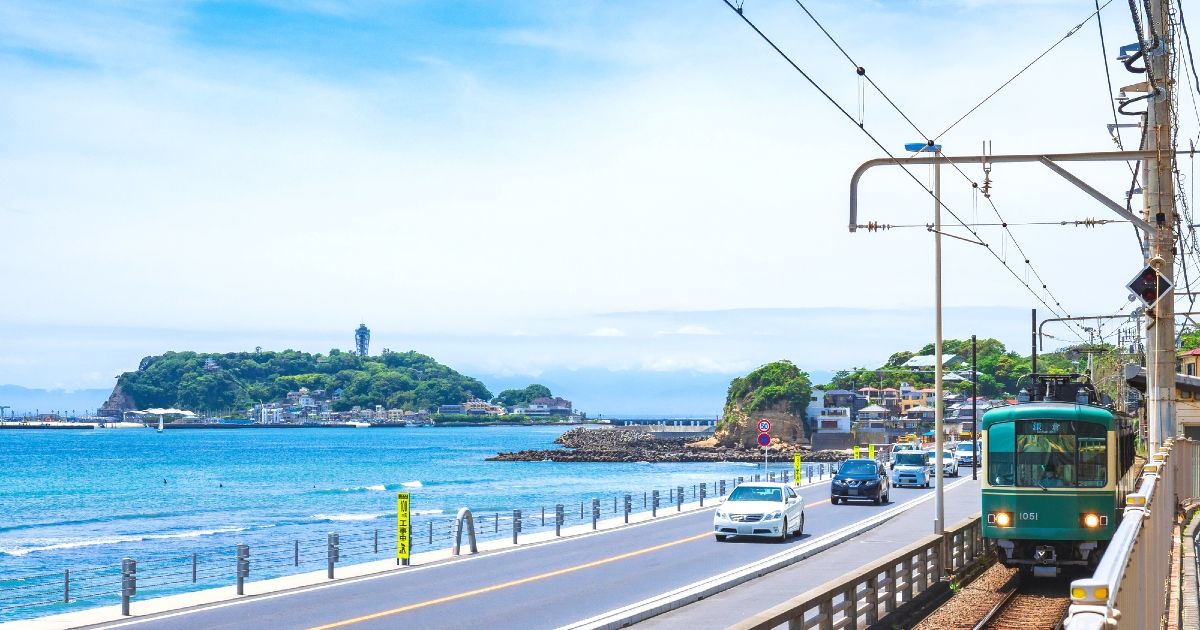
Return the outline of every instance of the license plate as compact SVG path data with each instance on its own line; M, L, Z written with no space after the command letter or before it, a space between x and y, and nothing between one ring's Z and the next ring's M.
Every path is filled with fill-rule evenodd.
M747 535L752 533L752 526L738 526L738 533L740 534Z
M849 495L852 496L858 496L859 494L859 490L857 489L849 489Z

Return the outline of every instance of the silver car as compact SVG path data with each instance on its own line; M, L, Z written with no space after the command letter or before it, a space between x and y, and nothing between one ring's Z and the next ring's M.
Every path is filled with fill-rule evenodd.
M749 536L768 537L783 542L789 534L801 535L804 527L804 501L789 484L774 482L749 482L738 485L715 511L714 518L715 539L719 542L725 541L728 536Z

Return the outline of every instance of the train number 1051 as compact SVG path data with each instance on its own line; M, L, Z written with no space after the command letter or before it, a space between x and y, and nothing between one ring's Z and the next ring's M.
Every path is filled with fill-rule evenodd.
M1023 512L1019 514L1020 520L1029 521L1038 521L1038 513L1034 512Z

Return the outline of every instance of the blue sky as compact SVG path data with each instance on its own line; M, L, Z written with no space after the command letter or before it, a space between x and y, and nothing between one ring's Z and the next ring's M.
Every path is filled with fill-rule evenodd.
M5 2L0 10L0 222L3 226L7 308L0 310L0 382L33 387L105 387L144 356L181 348L220 351L259 346L321 351L351 345L346 332L364 320L391 349L417 349L487 381L598 371L641 385L710 375L718 383L772 359L789 358L813 372L880 363L894 350L923 346L933 335L931 238L920 228L851 235L845 229L848 175L881 152L720 2L313 2ZM1087 16L1093 4L1074 0L810 3L805 5L923 130L939 132ZM1103 55L1093 20L941 139L948 153L971 154L987 139L998 153L1111 150L1106 62L1117 86L1135 81L1111 57L1133 36L1126 7L1112 4L1102 12L1110 54ZM1130 227L1120 224L1096 228L1014 227L1017 244L995 226L977 228L1019 278L1036 286L1039 276L1070 315L1111 313L1127 305L1124 284L1142 264ZM889 148L920 139L858 75L793 2L749 0L744 11ZM975 333L1019 345L1035 298L982 248L951 240L946 249L947 336ZM993 201L1012 223L1110 217L1104 209L1039 166L997 166ZM862 180L862 219L917 226L930 220L929 195L900 173L877 170ZM945 202L971 222L998 222L964 176L944 179ZM1121 200L1128 170L1117 164L1078 166L1076 173ZM590 397L584 379L567 387L594 412L627 407L618 393ZM723 392L706 390L686 412L716 410ZM1179 102L1185 139L1196 132L1192 101ZM878 327L880 339L836 323Z

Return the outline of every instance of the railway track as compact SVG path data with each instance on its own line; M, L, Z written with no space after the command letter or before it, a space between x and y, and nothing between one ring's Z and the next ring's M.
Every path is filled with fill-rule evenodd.
M982 621L974 626L974 630L1059 630L1070 606L1069 583L1061 579L1038 579L1032 578L1021 580L1018 574L1016 586Z
M914 630L1056 630L1060 628L1070 602L1068 594L1069 582L1064 579L1022 579L1018 571L995 563L976 579L963 587L951 598L914 626Z

